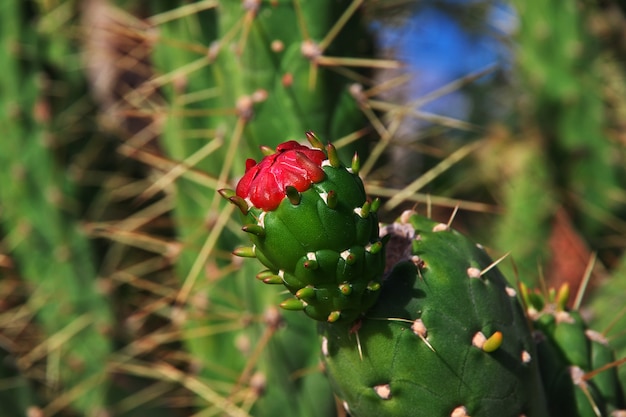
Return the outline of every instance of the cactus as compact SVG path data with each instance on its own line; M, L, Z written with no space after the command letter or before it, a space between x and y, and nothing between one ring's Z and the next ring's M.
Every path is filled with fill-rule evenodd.
M266 149L267 156L258 163L251 160L235 191L226 189L219 192L243 212L243 230L250 235L253 246L235 249L236 256L255 257L269 269L256 276L266 284L283 284L295 297L282 303L283 308L301 310L319 322L324 367L336 394L352 417L430 415L456 417L501 415L514 417L601 416L623 412L623 391L615 368L619 363L599 333L589 331L578 312L566 312L567 287L542 298L520 283L524 309L515 290L505 279L483 248L444 224L407 211L395 222L382 228L378 237L376 224L361 222L375 220L376 203L367 203L362 183L355 174L359 165L356 157L350 170L342 166L331 144L326 147L310 131L307 136L315 150L292 141L279 145L275 152ZM353 263L339 253L346 250L362 256ZM346 285L358 291L342 292Z
M626 308L623 308L616 313L616 306L620 306L623 304L622 297L626 292L626 258L622 256L622 259L612 272L611 276L595 289L591 298L587 306L594 314L590 321L593 328L602 329L601 334L611 342L611 346L617 351L617 357L626 357L626 339L623 335L623 330L626 324ZM618 369L621 381L626 381L626 367L623 366Z
M111 299L121 321L112 323L125 331L100 334L104 325L85 328L66 345L75 366L82 365L82 349L89 349L94 357L80 371L98 373L88 382L99 386L81 385L83 374L63 366L63 388L76 388L54 402L44 413L75 407L86 415L108 406L116 413L116 403L127 391L117 385L109 392L109 371L133 380L132 391L137 377L175 382L196 395L188 404L210 414L328 416L336 408L328 384L319 371L316 345L299 340L315 340L317 331L298 316L281 317L272 306L276 296L272 289L249 284L251 265L239 265L225 249L235 240L229 207L212 191L225 186L243 167L236 152L252 149L267 134L279 143L285 134L295 137L310 126L340 136L362 137L366 118L347 88L357 79L364 80L361 71L349 70L342 65L371 65L356 58L371 51L357 11L362 1L242 1L140 2L138 9L146 17L142 21L104 0L60 2L9 2L2 6L3 55L8 65L2 84L4 116L15 135L1 144L6 170L0 195L9 208L0 213L10 256L28 283L45 289L70 311L59 319L54 301L37 314L52 335L83 311L77 325L89 324L92 310L97 324L110 320L106 298L93 289L89 277L103 272L102 288L112 289ZM31 119L31 108L48 117L34 80L41 69L52 68L64 77L67 69L58 64L69 63L83 85L70 87L71 96L87 96L76 39L84 39L94 95L111 125L119 126L125 142L105 144L117 147L115 154L138 160L151 170L150 185L136 178L147 171L143 165L129 177L120 176L124 186L70 208L78 199L66 174L53 157L82 151L71 146L48 149L47 126ZM168 352L170 343L181 344L183 350L165 363L186 371L145 366L141 361L154 350ZM70 253L83 271L60 276L71 264L37 273L32 272ZM42 256L27 263L39 232L46 238ZM49 94L55 101L66 99L65 83L53 83ZM75 107L81 107L87 119L97 116L89 106L70 106L64 101L65 115L76 116ZM98 181L110 173L89 166L85 181ZM80 228L85 206L102 216ZM102 207L111 203L125 205L126 220ZM90 237L97 237L102 259L90 259ZM37 220L34 232L19 229L27 215ZM38 310L43 299L33 295L29 303ZM77 241L65 251L63 234ZM111 346L124 346L108 363ZM136 7L138 2L115 2L128 10ZM32 128L32 136L19 136L20 127ZM126 399L119 408L126 411L134 402ZM48 41L57 42L49 55L45 47ZM16 107L28 117L12 118ZM52 108L53 124L62 120ZM171 288L173 275L180 287ZM50 398L36 401L46 407ZM62 356L54 349L51 360ZM151 408L141 405L138 414Z
M337 160L350 157L354 149L339 146L365 137L367 117L382 138L361 173L371 172L383 149L394 141L395 121L386 130L369 108L390 109L369 99L389 86L369 80L368 67L396 66L396 62L361 59L372 54L362 23L363 0L279 0L115 1L126 10L136 9L142 20L121 11L105 0L34 2L9 1L0 5L0 55L5 66L0 84L3 128L0 221L0 402L3 415L199 415L320 417L336 414L330 385L319 366L318 332L323 333L326 369L334 387L356 417L367 414L366 404L397 414L428 393L397 388L397 378L365 388L360 384L393 368L415 348L416 358L406 359L411 381L428 378L427 386L442 387L441 374L465 381L480 367L472 361L459 372L458 354L479 358L502 382L518 388L523 380L535 382L493 402L535 416L543 413L537 364L497 360L528 345L528 336L516 310L516 303L488 259L471 245L450 258L479 261L472 271L489 290L487 307L473 299L469 305L491 312L512 309L513 321L485 319L494 325L472 332L444 322L454 336L444 342L426 311L412 308L444 296L428 286L435 276L466 276L430 260L429 248L396 248L390 236L399 231L428 236L465 248L458 234L418 216L405 216L379 237L375 202L368 202L358 175L358 159L347 169ZM306 180L280 192L278 207L266 207L253 197L262 164L249 164L248 185L224 194L238 206L229 206L215 191L243 173L245 152L256 158L278 146L274 159L302 154L312 161ZM427 410L441 409L444 415L480 415L490 409L477 394L494 381L489 378L473 390L443 388ZM619 413L619 388L615 381L602 382L593 370L616 367L609 357L584 369L600 411ZM287 284L287 291L254 281L258 266L232 257L229 251L245 238L231 214L238 207L245 210L244 226L267 270L257 275L263 282ZM563 395L569 384L549 384L547 377L569 365L566 357L552 364L538 364L550 396L567 400L571 411L586 416L590 403L583 397ZM309 151L282 142L297 139L313 128L338 146ZM111 125L123 126L124 142L112 141L108 123L99 125L95 136L91 122L103 119L89 100L89 86ZM605 193L585 171L557 185L585 182L583 196ZM287 217L289 204L299 218L288 218L296 234L265 220ZM288 291L294 296L282 306L303 309L306 314L282 313L275 307ZM520 359L540 357L560 347L558 339ZM87 52L91 79L86 79L80 52ZM564 117L561 126L587 123L584 118ZM360 386L366 393L362 404L352 398ZM477 312L461 319L481 324ZM605 151L599 150L588 165L597 164ZM598 115L597 94L589 114ZM328 233L323 239L315 235L318 226ZM523 400L536 387L531 402Z
M388 260L404 253L404 259L398 259L384 282L381 296L377 303L354 327L321 325L323 355L327 371L346 407L353 416L431 416L547 416L539 377L537 356L528 326L514 289L509 286L482 249L444 224L407 212L398 221L384 228L383 232L391 235L388 251L396 251Z
M58 120L51 119L53 98L47 88L54 82L76 85L76 80L64 73L65 79L55 79L50 76L55 64L61 61L70 47L61 40L46 38L30 23L36 14L23 1L8 1L2 3L0 15L2 31L4 72L0 80L0 123L7 132L0 144L0 162L4 168L0 171L0 199L2 206L0 213L0 225L6 234L3 240L22 279L29 284L28 305L46 336L39 347L17 361L20 370L27 369L49 356L47 383L59 400L49 413L62 404L69 405L89 416L105 408L107 392L106 369L102 366L112 349L107 333L111 325L111 314L107 301L98 288L97 274L88 238L78 221L79 215L69 202L75 199L76 187L63 170L53 151L61 127L55 124Z
M270 271L259 275L267 282L283 284L297 297L295 304L320 322L326 369L338 395L353 416L417 415L490 416L505 408L511 416L546 416L533 341L515 291L510 287L481 249L448 227L415 215L405 214L400 221L383 229L383 234L390 237L380 239L371 233L377 229L370 225L362 234L361 247L379 245L382 249L369 256L383 254L383 242L391 237L387 265L391 271L384 281L382 293L373 306L371 300L363 303L343 320L336 320L332 313L340 301L353 296L340 291L344 284L367 289L374 282L378 290L383 271L383 262L377 259L373 267L356 269L357 274L338 252L350 248L351 252L368 254L368 250L355 251L353 222L362 220L364 197L361 184L352 174L339 177L334 170L346 171L336 159L331 145L327 154L287 142L258 164L251 164L235 191L222 191L223 195L240 208L245 216L243 229L250 233L254 246L234 253L244 256L256 256ZM326 239L329 227L318 222L332 215L343 219L335 227L346 225L343 235ZM284 156L285 164L274 163L291 147L300 151L299 158ZM335 251L328 267L318 258L328 249ZM345 199L350 186L358 190L358 200ZM329 282L337 295L333 297L320 290ZM312 145L323 148L315 136L309 134ZM313 274L309 270L326 270L324 274ZM345 204L345 213L333 213ZM336 190L336 201L328 196ZM323 199L316 187L327 194ZM321 160L328 157L327 167ZM323 165L325 175L318 172ZM301 217L292 220L288 215Z
M522 17L518 40L522 46L519 58L522 75L529 88L537 92L529 106L521 111L527 116L531 116L541 134L546 154L558 168L552 172L552 179L558 192L562 189L571 190L575 197L567 195L561 197L564 203L570 203L579 210L586 210L584 202L589 202L599 210L610 212L615 204L610 197L610 192L618 186L617 178L621 168L618 164L607 163L611 154L619 149L606 135L601 82L597 74L599 42L585 30L585 16L594 12L592 5L579 8L573 4L549 5L544 3L539 7L530 7L524 2L516 2ZM579 216L577 220L582 230L588 233L596 232L600 226L592 216ZM586 152L584 159L576 156L582 151Z
M528 317L532 320L536 339L542 378L546 392L551 415L564 415L576 417L619 416L625 413L624 391L617 373L617 367L626 360L615 361L615 355L603 333L590 329L575 305L573 309L568 309L569 287L566 283L556 291L552 289L545 295L522 286L522 296L527 307Z
M269 269L259 273L257 277L267 284L284 284L295 297L284 301L281 306L287 309L302 310L316 320L351 322L371 306L377 298L384 265L384 243L378 238L377 201L368 202L361 181L357 175L359 162L357 156L349 170L342 165L334 148L330 143L324 153L322 142L310 131L306 136L317 149L311 149L294 141L283 143L276 148L276 153L266 157L258 164L251 159L246 173L239 183L236 192L222 189L222 194L238 206L246 217L244 230L250 234L253 246L238 249L235 253L244 256L256 257Z
M249 281L252 265L232 262L229 251L240 238L232 233L234 225L230 218L230 207L213 191L228 186L231 179L241 175L244 160L235 157L242 152L258 157L262 155L258 147L263 141L272 148L285 140L299 138L305 130L313 128L336 138L351 134L362 138L366 119L349 89L359 71L344 69L343 64L371 65L357 59L349 61L343 58L360 58L369 51L369 42L357 13L362 1L203 1L179 8L177 2L162 0L149 3L153 16L146 20L153 27L138 35L155 41L152 57L158 72L144 87L149 92L159 87L166 100L156 104L164 118L159 140L166 157L180 164L174 185L163 182L165 189L174 195L173 217L177 240L181 242L182 251L175 261L182 288L175 300L185 313L183 342L197 362L200 375L233 386L228 398L242 398L253 383L252 374L261 374L266 380L262 394L252 402L255 415L327 415L334 406L329 386L318 371L293 384L293 375L316 366L318 359L315 344L297 342L316 339L315 329L307 325L305 316L291 315L281 320L291 331L282 331L282 326L267 326L264 320L268 307L275 304L277 295L273 288L255 285ZM250 323L245 326L234 326L233 331L198 337L199 329L221 324L224 320ZM207 282L201 278L206 262L218 270L228 271ZM233 349L244 338L254 346L261 340L255 355ZM206 299L211 309L198 308L189 302L195 294ZM234 313L239 319L221 314L216 306ZM215 371L224 367L235 370L228 374ZM289 360L275 360L287 356Z

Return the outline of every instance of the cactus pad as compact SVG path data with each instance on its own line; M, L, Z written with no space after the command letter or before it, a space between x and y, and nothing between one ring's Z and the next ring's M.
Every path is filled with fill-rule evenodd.
M618 378L616 365L624 361L615 362L615 356L606 339L602 334L589 328L577 309L570 310L566 307L570 288L565 284L557 291L552 290L546 295L522 287L522 295L527 306L527 315L533 321L542 377L544 383L551 415L565 415L575 417L620 416L626 415L623 388Z
M384 281L381 295L376 304L356 325L320 324L323 358L327 372L337 393L352 417L412 416L479 417L484 416L537 417L546 415L533 340L515 290L509 286L482 249L447 226L408 212L396 223L383 228L383 234L391 235L387 250L395 256L402 255Z

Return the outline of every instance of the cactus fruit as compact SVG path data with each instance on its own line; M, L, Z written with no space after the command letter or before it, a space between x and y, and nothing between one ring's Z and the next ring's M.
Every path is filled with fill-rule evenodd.
M564 415L575 417L620 416L626 415L623 389L617 374L617 365L625 361L615 361L615 356L606 339L601 333L588 328L579 311L575 308L571 310L566 309L569 293L569 286L565 283L558 291L550 290L546 296L522 287L522 296L527 306L527 315L533 322L542 376L551 414L555 416Z
M378 237L377 202L367 201L363 184L357 174L359 162L356 156L350 168L344 167L331 143L326 148L311 131L306 135L314 149L290 141L279 145L274 154L265 149L268 154L259 164L248 159L247 170L235 190L221 190L221 194L239 207L245 217L244 231L249 233L253 246L236 249L235 254L246 257L257 257L268 269L259 273L256 277L267 284L284 284L295 297L286 300L280 305L287 310L302 310L311 317L321 321L350 323L374 304L379 293L384 266L384 242Z
M321 324L323 361L336 392L352 416L473 416L546 416L534 343L515 290L506 281L482 249L447 225L438 223L411 212L405 212L398 221L382 229L382 234L390 235L387 259L396 263L384 280L380 298L356 325Z

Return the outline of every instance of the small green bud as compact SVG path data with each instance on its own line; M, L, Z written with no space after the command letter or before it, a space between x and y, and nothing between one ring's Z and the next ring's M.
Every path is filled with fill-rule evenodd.
M327 198L327 206L331 209L335 209L337 206L338 202L338 198L337 194L334 190L330 190L328 193Z
M341 313L340 311L334 311L330 313L327 320L329 323L333 323L340 319Z
M482 348L483 351L489 353L493 352L499 348L502 345L503 341L503 336L502 332L498 331L495 332L495 333L486 340Z
M287 186L285 189L287 197L292 205L299 205L301 201L302 196L301 196L300 192L298 192L296 188L292 186Z
M381 203L380 199L378 198L376 198L372 201L371 206L371 212L376 213L380 207Z
M243 231L254 235L258 237L262 237L265 236L265 230L262 226L255 224L247 224L242 227Z
M268 270L264 271L263 271L256 275L256 278L261 281L267 284L283 284L283 280L281 276L275 274Z
M341 167L341 163L337 153L336 149L333 145L329 143L327 146L327 151L328 159L330 163L331 166L335 168L339 168Z
M352 291L352 286L348 283L343 283L339 285L340 292L345 295L349 295Z
M222 197L228 200L233 204L237 206L244 215L247 215L249 209L248 204L242 197L236 195L235 191L231 189L221 189L217 191Z
M287 310L292 310L294 311L303 310L306 306L305 302L297 298L291 298L284 301L280 304L280 307Z
M240 257L251 258L256 258L255 249L254 245L250 247L242 247L236 248L233 252L233 254Z
M560 287L556 296L556 300L557 310L562 311L566 309L570 293L570 288L568 283L564 283Z
M351 169L353 174L358 175L358 173L360 170L360 159L357 153L355 152L351 162Z
M315 296L315 289L307 286L302 288L295 293L296 297L302 300L310 300L314 298Z
M306 131L305 135L310 144L315 148L322 150L324 150L324 146L321 140L319 139L315 133L311 131Z
M270 147L265 145L260 146L260 148L263 155L268 156L272 155L277 152L276 151Z
M360 213L360 217L365 218L367 218L369 215L371 207L371 203L368 201L366 201L361 208Z
M376 254L380 252L381 251L383 247L383 243L381 241L377 241L370 246L369 252L373 254Z

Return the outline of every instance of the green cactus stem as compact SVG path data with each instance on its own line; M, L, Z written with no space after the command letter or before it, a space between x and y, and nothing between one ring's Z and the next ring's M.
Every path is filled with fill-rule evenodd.
M155 0L143 7L156 14L146 20L152 26L146 35L155 50L151 57L157 74L146 86L151 92L156 88L165 96L167 103L159 106L154 120L158 126L158 141L167 157L177 162L185 171L171 187L175 200L172 216L176 226L175 234L183 249L176 261L176 272L184 286L176 300L189 313L184 328L184 343L189 352L202 366L201 375L212 380L225 378L213 369L246 370L251 359L231 348L242 336L239 331L199 337L195 329L222 323L216 307L226 305L240 313L245 323L249 316L260 317L271 304L278 304L279 288L261 285L252 279L255 275L266 283L282 282L277 270L260 277L252 262L233 262L228 253L244 235L232 234L228 211L214 190L227 186L228 181L241 175L245 161L236 156L244 152L258 158L271 153L283 141L301 136L302 132L312 128L328 137L339 138L349 135L364 136L367 119L349 90L354 82L364 82L361 69L345 71L343 57L371 57L371 46L359 8L362 0L268 1L227 0L190 2ZM250 409L255 416L293 415L303 417L328 416L335 405L327 383L320 373L308 373L294 384L293 375L315 365L318 360L315 344L300 341L315 339L315 331L305 314L286 313L289 331L277 332L258 356L254 368L265 373L268 387ZM214 260L217 268L237 269L208 282L202 279L205 265ZM189 301L195 294L206 295L210 309L198 312ZM242 331L251 341L264 337L265 328L252 324ZM242 399L247 391L246 378L242 378L236 398ZM247 210L246 201L237 197L232 202ZM256 238L257 228L248 227L248 236ZM208 155L203 149L213 145L215 150ZM211 230L208 237L204 231L208 224ZM248 220L241 225L257 224Z
M416 416L475 417L510 416L547 417L534 343L515 289L509 286L482 248L444 224L440 224L408 211L396 222L382 229L382 234L390 236L388 251L395 258L402 255L384 279L381 294L375 305L355 324L320 324L323 359L326 371L338 396L352 417Z
M617 374L617 365L625 360L615 362L615 355L604 336L600 333L589 329L579 311L566 309L569 296L569 289L566 283L558 291L552 290L545 294L530 290L522 285L522 295L527 306L527 315L533 322L537 343L541 373L547 396L551 415L556 416L564 415L576 417L589 417L623 415L626 411L623 388Z
M4 134L0 144L0 223L2 245L15 266L17 272L26 285L28 297L27 306L31 311L44 339L41 343L44 349L33 351L18 363L19 370L27 369L36 363L48 360L48 370L57 369L46 376L47 390L52 397L63 398L80 415L94 415L105 409L109 386L105 364L112 350L108 334L112 325L112 316L108 302L98 286L98 273L91 247L75 203L78 194L76 186L55 154L57 144L72 136L57 125L56 115L60 110L54 107L48 86L58 84L71 91L81 82L65 73L52 74L59 62L67 63L74 51L62 37L47 36L36 24L38 5L11 0L0 5L0 59L3 63L3 73L0 79L0 125ZM14 393L19 396L27 380L17 377ZM1 401L0 414L8 415L12 406ZM66 101L61 109L66 113L68 105ZM26 415L28 410L22 409L19 414ZM3 344L3 349L13 344Z

